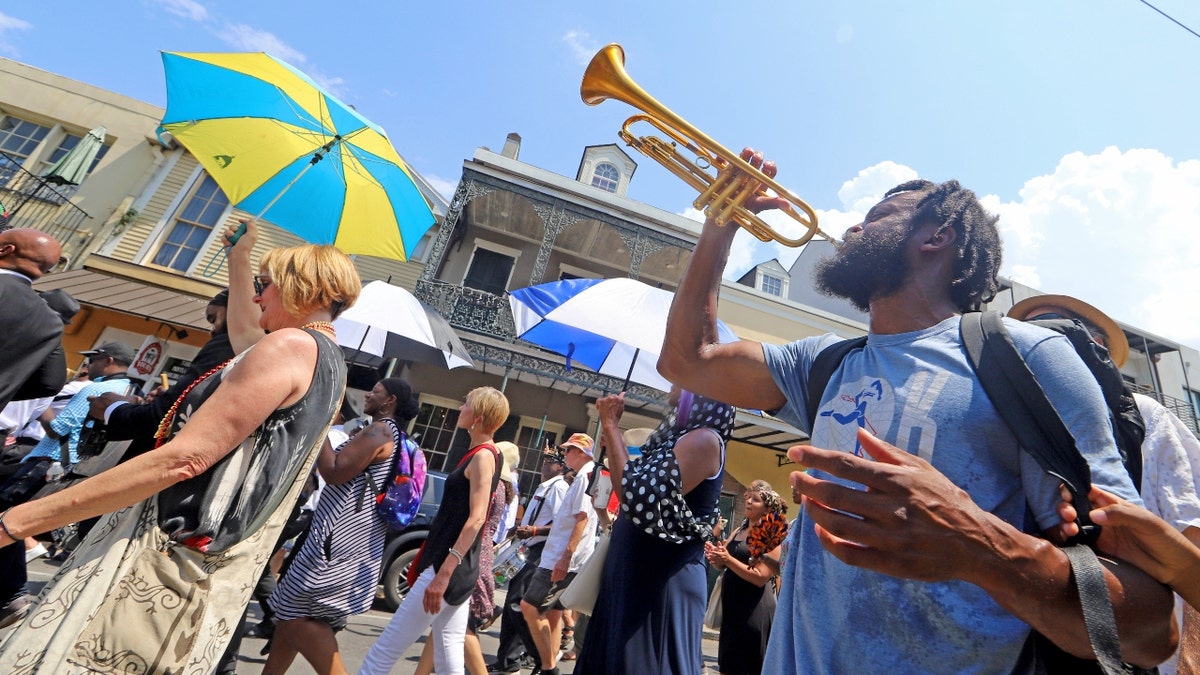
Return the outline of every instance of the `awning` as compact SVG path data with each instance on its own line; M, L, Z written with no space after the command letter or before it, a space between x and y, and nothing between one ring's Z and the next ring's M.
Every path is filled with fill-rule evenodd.
M42 291L57 289L65 290L82 305L106 309L146 318L176 326L207 332L211 327L204 317L209 299L202 298L128 279L89 270L81 269L47 275L34 283L35 290Z

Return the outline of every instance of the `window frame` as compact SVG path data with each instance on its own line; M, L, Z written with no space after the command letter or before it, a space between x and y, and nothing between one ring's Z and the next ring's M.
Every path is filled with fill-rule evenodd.
M619 168L610 161L605 159L597 162L593 168L591 182L591 186L596 187L612 194L616 194L620 186L621 178L621 172ZM601 175L601 170L606 168L611 169L614 175L610 176ZM605 184L611 182L611 189Z
M234 206L225 194L226 205L212 226L192 261L183 269L154 262L166 241L180 220L182 212L187 208L206 179L212 179L218 191L224 194L219 185L202 166L198 165L186 183L187 189L180 190L155 229L147 239L146 245L139 253L139 259L143 265L189 276L193 276L204 260L205 254L220 235L222 226L233 212Z
M782 298L786 297L787 283L785 279L776 275L761 271L758 272L759 281L758 288L761 292L777 297ZM779 283L779 293L775 293L767 288L768 280Z

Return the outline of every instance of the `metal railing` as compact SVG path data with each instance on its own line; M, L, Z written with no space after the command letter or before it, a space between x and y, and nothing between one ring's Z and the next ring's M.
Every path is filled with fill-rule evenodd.
M70 201L62 189L23 168L20 159L0 151L0 202L3 206L4 217L0 217L0 226L38 229L52 236L63 245L63 256L73 261L83 251L94 233L85 227L91 216Z
M438 311L454 328L481 334L511 342L516 338L515 326L508 300L505 296L435 280L418 282L414 291L415 296Z
M1192 433L1200 437L1200 422L1192 405L1188 401L1156 392L1149 385L1135 384L1130 386L1131 390L1156 400L1186 424Z

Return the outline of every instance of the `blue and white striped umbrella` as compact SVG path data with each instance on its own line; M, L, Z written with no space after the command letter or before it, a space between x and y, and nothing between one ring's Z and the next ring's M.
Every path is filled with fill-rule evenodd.
M668 392L672 385L656 371L656 364L663 344L667 317L674 293L628 278L609 279L574 279L547 283L511 291L509 297L518 337L546 349L567 357L567 364L578 363L604 374L649 386ZM737 341L737 336L726 326L718 321L721 342Z

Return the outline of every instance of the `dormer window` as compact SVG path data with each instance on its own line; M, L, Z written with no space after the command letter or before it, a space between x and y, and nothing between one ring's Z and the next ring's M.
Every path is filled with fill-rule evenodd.
M782 279L772 275L760 273L761 290L766 293L779 297L783 296L784 283Z
M619 182L619 170L613 165L606 162L602 162L596 166L592 179L591 185L612 193L616 193Z

